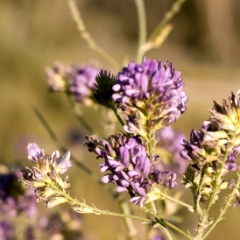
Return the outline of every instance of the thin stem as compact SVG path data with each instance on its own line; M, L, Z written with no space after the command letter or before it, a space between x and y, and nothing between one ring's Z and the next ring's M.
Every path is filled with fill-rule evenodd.
M168 240L173 240L173 239L169 232L165 227L160 224L156 225L161 229L161 233L162 232L164 236L163 235L164 239L166 238Z
M207 206L206 211L206 213L208 213L210 209L214 202L216 192L217 192L219 186L218 183L220 181L218 181L221 176L223 168L224 168L225 163L227 160L228 156L235 144L234 143L236 137L234 134L232 141L232 142L229 146L226 152L225 153L223 160L220 163L217 173L213 182L213 188L211 194L210 199Z
M121 66L120 65L116 60L100 47L99 47L91 37L87 30L81 17L80 12L76 5L76 2L73 0L67 0L68 2L69 8L73 18L76 24L81 37L88 43L89 48L95 51L100 55L114 67L114 68L119 69L120 69Z
M138 16L139 32L139 36L138 45L136 61L137 63L141 63L143 57L143 53L141 50L142 45L146 42L147 36L146 18L146 14L145 10L144 1L142 0L134 0L137 10Z
M87 213L94 213L98 215L107 215L111 216L127 218L136 219L151 224L152 222L151 220L141 217L133 215L127 214L123 214L111 212L104 210L99 209L94 206L90 206L85 203L86 202L81 202L78 200L74 198L73 198L67 193L59 188L56 184L51 182L50 184L49 182L50 187L54 190L57 195L64 198L68 201L68 203L74 207L79 208L79 211L75 210L78 212Z
M160 32L169 22L179 11L182 5L186 0L177 0L172 6L172 7L165 15L163 19L157 26L152 33L149 38L149 40L153 40Z
M169 200L177 203L187 208L192 212L194 211L193 207L192 206L181 201L173 198L167 195L165 195L165 198Z
M116 116L121 125L124 126L125 125L123 121L117 112L117 108L113 109L114 113Z
M128 239L131 240L135 240L136 238L137 231L131 218L124 218L124 221L128 231ZM126 200L122 199L118 199L118 203L120 208L121 213L125 214L126 215L130 215L130 211L128 203L127 204Z
M153 212L157 215L158 215L158 212L156 207L154 201L151 201L151 208Z
M77 111L74 101L72 100L70 95L68 94L67 93L67 97L69 101L71 108L72 108L75 115L78 120L86 130L88 132L92 134L93 133L93 129L92 128L87 122L84 118L79 111Z
M225 206L221 209L220 213L216 219L214 221L211 226L204 235L202 239L205 239L208 235L223 218L222 218L223 216L226 212L229 206L230 208L232 201L234 198L234 197L240 186L240 177L238 173L238 178L237 183L236 183L232 192L227 198Z
M146 212L154 217L158 223L159 223L164 227L168 226L169 227L185 237L190 240L192 239L191 236L190 236L186 233L174 225L160 217L156 214L148 209L149 208L144 207L144 209Z

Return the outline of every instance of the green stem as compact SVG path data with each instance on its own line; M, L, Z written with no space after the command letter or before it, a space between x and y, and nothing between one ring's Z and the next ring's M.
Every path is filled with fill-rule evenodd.
M114 113L116 116L121 125L124 126L125 125L123 121L117 112L117 108L113 109Z
M219 178L221 177L222 171L224 167L225 163L227 160L228 156L235 144L234 143L236 137L234 134L232 141L232 142L229 146L226 152L225 153L223 160L221 161L217 172L215 178L213 182L213 189L211 193L209 201L206 210L207 215L209 211L214 202L215 196L219 186L218 181L219 183Z
M199 216L198 226L197 229L197 233L195 237L194 236L194 240L203 240L202 235L203 237L203 233L206 228L208 224L208 213L207 215L204 211L202 216Z
M168 195L165 195L165 199L167 199L171 201L175 202L187 208L192 212L194 211L194 208L192 206L181 201L173 198Z
M174 225L160 217L156 214L148 209L149 208L144 207L144 210L149 214L153 216L157 222L158 223L162 225L164 227L168 226L169 227L172 229L185 237L190 240L192 239L191 236L190 236L186 233Z
M202 239L205 239L208 235L223 218L222 218L223 216L226 212L228 208L229 207L230 207L235 195L238 190L240 186L240 177L238 173L238 178L237 183L236 183L232 192L227 198L225 206L221 209L220 213L216 219L214 221L211 226L204 235Z
M200 193L201 193L203 186L203 181L206 169L208 168L208 164L206 164L203 168L201 173L201 177L198 188L196 196L194 198L194 207L195 211L199 213L201 217L202 215L203 217L203 211L200 205L200 201L201 197Z
M95 51L100 55L115 68L118 69L120 69L121 65L111 56L105 51L95 43L95 42L87 31L83 21L81 17L80 12L78 9L74 0L67 0L68 2L69 8L71 12L73 18L76 24L81 37L88 43L89 48Z
M154 201L149 202L151 203L151 208L153 213L157 215L158 215L158 212L156 207Z
M156 225L160 228L164 236L164 240L166 238L168 240L173 240L167 228L161 224ZM149 207L154 214L154 219L155 217L156 222L159 222L159 218L158 214L154 201L151 201L149 205L150 205Z
M127 214L123 214L111 212L104 210L99 209L94 206L90 206L88 205L84 202L80 202L80 201L76 199L71 197L69 194L62 190L54 183L49 183L49 185L54 191L58 196L65 198L68 202L68 203L74 207L79 207L80 210L81 208L82 213L94 213L98 215L107 215L111 216L127 218L136 219L151 224L152 222L151 220L141 217L133 215Z
M149 40L153 40L160 32L169 22L179 11L182 5L186 0L177 0L172 6L172 7L165 15L163 19L157 26L152 33L149 38Z
M134 0L137 10L138 15L139 33L138 47L136 61L137 63L141 63L143 57L143 53L141 50L142 45L146 42L147 36L147 35L146 16L144 2L143 0Z
M79 112L76 108L75 102L74 102L69 94L67 94L67 97L69 101L71 107L76 117L81 124L86 130L88 132L92 134L93 134L93 130L92 128L87 122L81 114L80 111Z
M136 228L134 226L133 222L131 218L124 218L124 221L128 231L128 239L131 240L136 240L136 236L137 232ZM120 208L121 213L122 213L126 215L130 215L130 211L128 203L127 204L126 200L122 199L118 199L118 203Z
M162 232L164 236L163 235L164 239L170 240L174 240L173 239L169 232L165 227L160 224L156 225L161 229L161 233Z

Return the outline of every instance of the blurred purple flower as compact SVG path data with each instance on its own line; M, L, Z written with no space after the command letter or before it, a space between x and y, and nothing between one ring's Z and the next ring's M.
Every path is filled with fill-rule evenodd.
M72 211L61 211L57 213L55 213L47 217L41 218L39 222L39 227L42 232L46 234L48 238L54 239L58 237L62 237L59 239L76 240L83 240L84 238L82 231L82 218L80 214Z
M152 240L166 240L159 234L157 234L150 239Z
M180 132L175 130L170 126L168 126L156 131L156 137L157 143L156 148L156 152L160 157L158 162L157 163L160 169L164 169L168 168L173 169L177 172L181 174L185 171L186 165L186 160L182 158L180 154L183 148L182 144L182 140L186 138L183 133Z
M15 234L13 227L11 224L4 220L3 219L0 223L0 239L3 240L11 240L15 238L16 237Z
M17 214L24 213L28 216L35 216L36 212L37 212L36 205L36 200L34 192L32 189L25 189L22 183L18 181L21 176L21 172L19 168L14 171L2 174L0 172L0 213L6 213L12 216L16 216Z
M151 188L154 183L160 183L168 188L174 188L176 185L176 174L168 170L161 171L155 167L155 165L151 162L147 153L139 137L132 137L128 139L129 137L118 134L109 137L108 141L104 140L95 140L92 136L87 136L88 142L84 145L88 147L90 152L95 152L98 156L98 158L102 158L106 161L99 165L102 172L109 171L110 173L105 175L101 180L105 183L113 183L118 186L116 187L117 192L121 192L128 191L131 197L130 201L135 203L137 205L143 206L144 202L148 199L147 193L151 192ZM155 161L159 156L154 156Z
M180 77L181 73L173 68L170 62L163 63L162 61L152 60L144 58L142 64L137 64L132 62L119 73L116 83L112 88L115 92L112 96L114 100L124 112L127 124L124 129L128 132L138 134L144 136L149 128L154 131L175 122L186 109L185 104L187 100L186 94L182 91L184 84Z
M93 97L95 89L96 89L95 85L96 81L95 79L100 70L89 66L84 66L86 67L80 66L76 66L72 68L72 72L69 76L70 87L69 89L70 93L74 95L75 100L81 102L85 100L87 98Z
M93 101L95 101L94 96L94 92L96 88L95 85L96 81L95 79L97 75L100 71L100 69L93 67L85 65L75 65L71 67L65 66L60 63L55 63L52 68L47 68L46 73L47 71L47 79L49 86L52 91L57 92L61 91L66 92L73 96L75 101L87 104L89 104Z
M29 240L34 240L36 239L35 234L35 230L34 226L30 225L29 225L25 228L24 235L24 239Z

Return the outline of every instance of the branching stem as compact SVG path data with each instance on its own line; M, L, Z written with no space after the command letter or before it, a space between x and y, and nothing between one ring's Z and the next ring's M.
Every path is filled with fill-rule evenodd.
M172 7L165 15L163 19L157 26L152 33L149 38L149 40L153 40L161 31L169 22L179 11L182 5L186 0L177 0L172 6Z
M76 24L81 37L86 41L90 49L94 50L95 51L100 55L116 69L120 69L121 66L120 65L116 60L100 47L96 44L96 43L92 38L86 29L85 25L82 18L81 17L79 9L77 8L75 0L67 0L68 2L69 8L71 12L73 18Z

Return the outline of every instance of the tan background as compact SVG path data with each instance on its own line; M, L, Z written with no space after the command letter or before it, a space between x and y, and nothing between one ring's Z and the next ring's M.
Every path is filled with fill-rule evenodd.
M94 59L99 61L105 69L110 66L102 58L88 48L87 44L81 39L71 18L66 2L57 0L48 1L34 0L36 1L18 0L6 1L0 0L0 98L0 162L7 162L16 161L26 165L26 146L29 141L35 141L43 148L50 152L56 149L56 145L50 138L34 114L31 107L35 106L41 111L61 140L79 159L83 161L99 175L97 163L93 155L88 154L81 143L73 145L69 139L69 131L84 131L74 117L64 96L60 94L52 95L48 93L44 70L46 66L50 66L56 59L66 64L81 63ZM240 7L239 0L200 1L194 0L185 2L181 12L173 19L174 29L162 47L147 54L148 58L160 58L165 61L170 60L178 70L182 71L182 76L186 84L185 89L189 97L187 105L188 109L175 126L180 129L188 136L192 128L199 128L203 120L208 118L213 99L218 101L229 96L231 90L235 92L240 88ZM135 56L135 52L137 44L137 19L135 7L133 1L125 0L120 1L104 0L81 0L79 5L88 30L98 43L120 62L126 59L132 60ZM70 179L73 187L72 194L80 198L84 197L87 201L96 204L99 208L117 211L117 206L105 192L77 168L73 167L70 172ZM89 239L117 239L116 233L124 232L124 227L120 219L90 215L85 217L84 229ZM228 211L227 220L223 221L207 239L229 240L239 239L240 229L237 225L239 218L239 209ZM162 18L164 14L170 7L173 1L146 0L149 34ZM195 217L191 214L187 214L186 221L184 228L194 229ZM94 126L98 126L93 116L89 121ZM138 227L142 232L143 226L138 222ZM91 113L87 109L86 118Z

